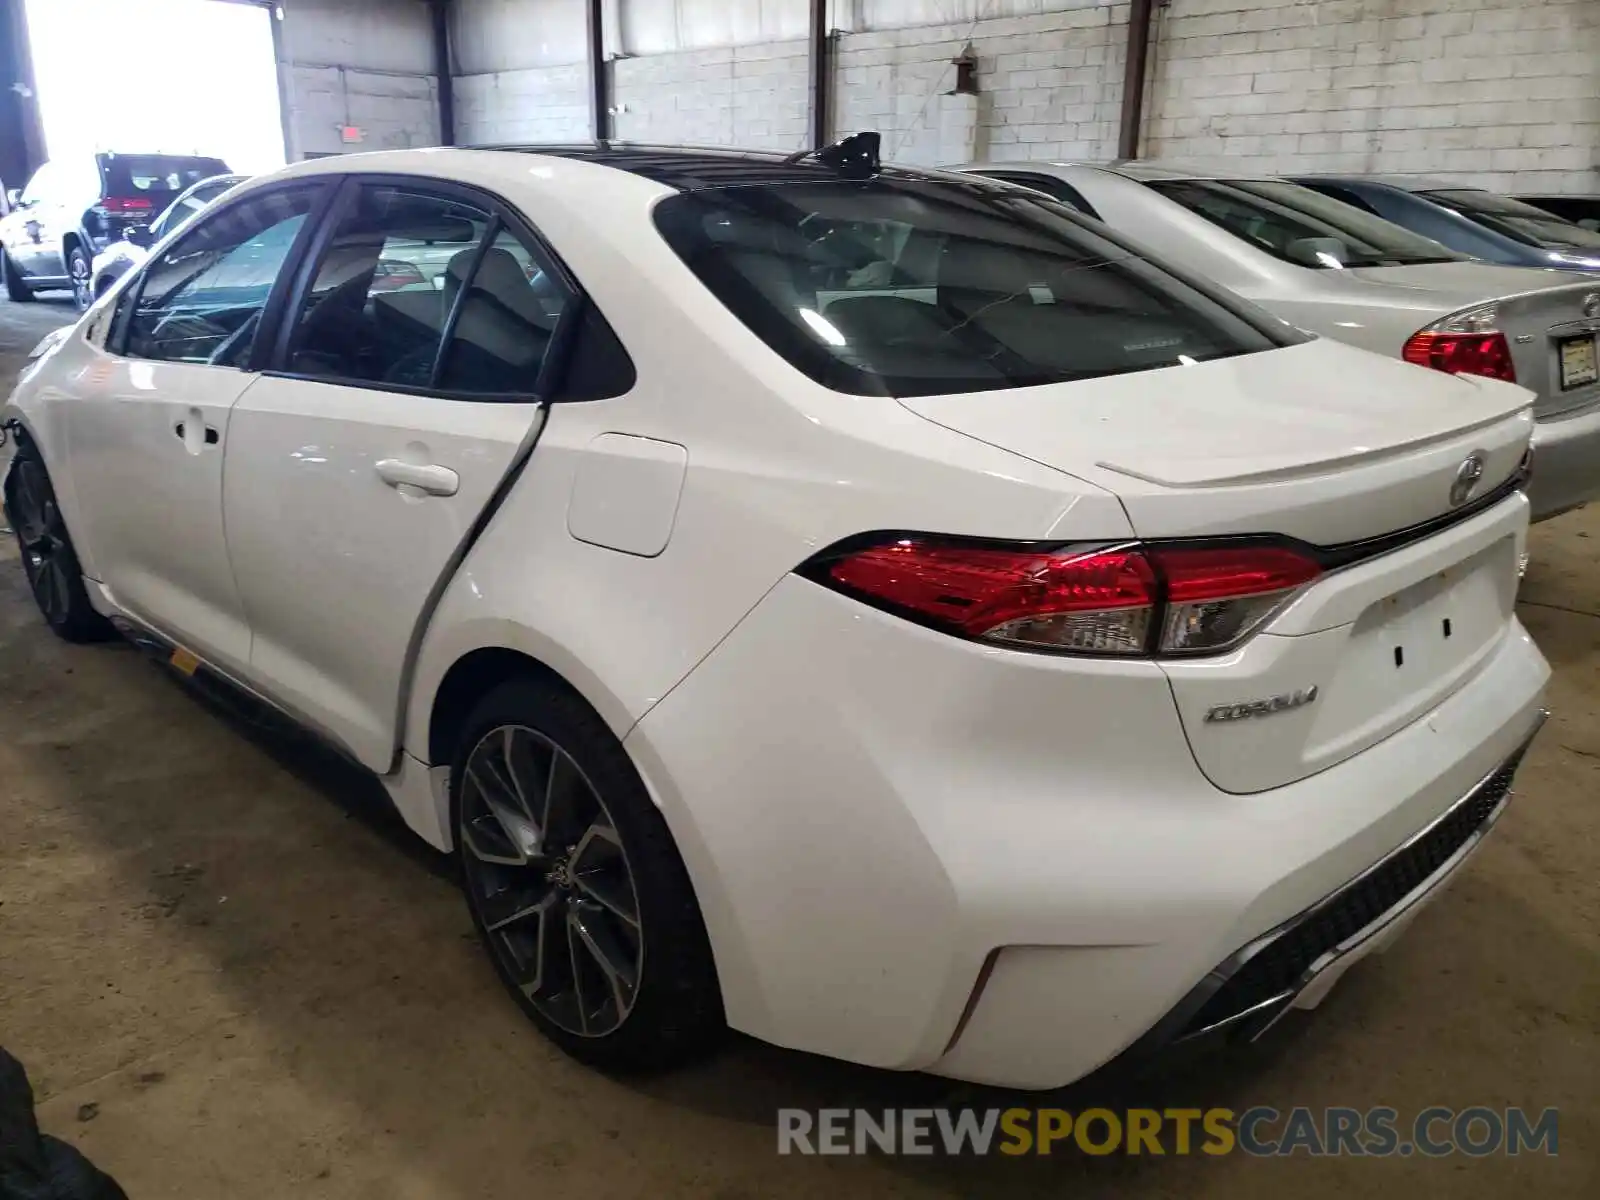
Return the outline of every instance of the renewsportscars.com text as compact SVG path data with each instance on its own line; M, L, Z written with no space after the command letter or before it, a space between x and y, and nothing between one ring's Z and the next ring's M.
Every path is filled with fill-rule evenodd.
M1394 1107L1252 1108L1237 1112L1228 1108L1034 1109L779 1109L777 1127L778 1154L852 1155L857 1154L980 1156L995 1154L1017 1156L1059 1153L1150 1155L1350 1156L1355 1157L1558 1154L1559 1111L1551 1107L1538 1111L1480 1106L1457 1109L1435 1105L1404 1119Z

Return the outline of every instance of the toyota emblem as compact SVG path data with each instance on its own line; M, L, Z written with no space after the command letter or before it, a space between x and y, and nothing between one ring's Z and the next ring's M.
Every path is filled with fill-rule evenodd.
M1479 453L1473 453L1466 458L1457 469L1449 494L1450 505L1457 507L1468 501L1484 474L1485 464L1483 456Z
M1583 303L1583 312L1585 316L1591 318L1600 317L1600 291L1586 296Z

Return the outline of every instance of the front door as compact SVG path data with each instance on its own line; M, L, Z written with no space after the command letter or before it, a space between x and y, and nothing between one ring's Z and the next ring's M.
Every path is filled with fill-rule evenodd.
M464 550L475 524L543 417L534 397L555 324L571 303L541 269L545 264L477 202L420 181L349 187L313 276L284 329L279 365L247 390L231 414L224 503L232 565L252 623L251 678L261 690L327 733L372 769L391 769L404 670L427 612Z
M70 407L67 428L84 537L103 585L116 605L208 660L238 672L249 663L249 631L228 559L223 523L223 465L234 404L255 377L247 372L257 328L276 276L304 229L321 187L299 184L258 194L202 219L179 241L149 264L125 294L104 358L79 377L85 403Z

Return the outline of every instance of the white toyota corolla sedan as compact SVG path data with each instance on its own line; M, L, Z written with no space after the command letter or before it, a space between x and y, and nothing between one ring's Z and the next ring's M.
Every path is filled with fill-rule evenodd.
M1255 1036L1396 935L1491 830L1541 715L1548 668L1513 613L1530 508L1522 489L1532 395L1495 379L1454 377L1302 334L1241 300L1149 260L1050 200L985 180L880 167L862 137L808 159L631 148L399 152L304 163L242 185L161 245L75 328L46 340L3 414L19 450L4 491L34 594L50 627L76 641L121 631L173 665L294 719L379 775L411 828L459 857L471 910L495 967L532 1020L570 1054L606 1068L662 1066L706 1050L725 1027L844 1060L1019 1086L1060 1086L1105 1062L1217 1031Z

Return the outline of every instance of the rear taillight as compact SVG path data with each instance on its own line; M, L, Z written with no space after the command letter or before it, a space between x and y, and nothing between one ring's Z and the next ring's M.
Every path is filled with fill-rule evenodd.
M1317 561L1288 547L1250 543L1225 546L1147 545L1053 548L996 546L917 536L899 536L841 553L822 555L804 571L809 577L888 610L965 637L1022 648L1126 656L1220 652L1249 636L1285 604L1296 590L1322 573Z
M1402 348L1402 357L1413 364L1454 374L1474 375L1515 382L1515 369L1508 342L1504 334L1495 327L1499 315L1495 306L1489 305L1457 314L1412 335Z
M153 206L151 199L140 197L105 197L100 200L98 207L108 213L142 212L150 210Z

